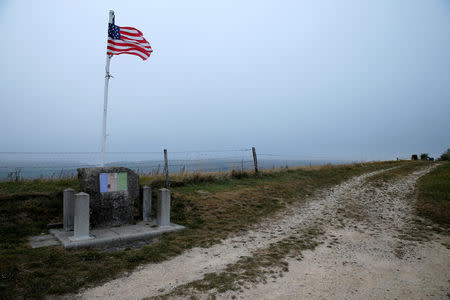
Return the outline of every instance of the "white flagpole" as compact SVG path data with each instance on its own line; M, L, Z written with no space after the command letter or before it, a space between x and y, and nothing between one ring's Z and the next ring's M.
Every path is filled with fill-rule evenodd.
M104 103L103 118L102 139L101 160L101 166L104 166L104 158L106 143L106 126L107 114L108 92L109 80L111 76L110 75L109 70L110 72L110 66L111 56L107 54L106 57L105 77L104 96ZM109 23L113 23L114 17L114 11L110 10L109 13Z

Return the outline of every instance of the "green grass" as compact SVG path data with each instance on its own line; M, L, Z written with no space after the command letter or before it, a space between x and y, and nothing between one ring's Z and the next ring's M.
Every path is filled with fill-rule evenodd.
M27 180L16 182L0 182L0 202L2 197L6 197L21 194L30 194L32 195L37 193L51 195L49 194L62 192L62 190L70 187L74 188L78 188L78 183L77 179L57 179L53 180L47 179L37 179L33 180Z
M263 218L283 208L289 203L303 201L306 195L312 193L316 190L337 184L353 176L383 168L407 164L403 162L380 162L364 164L287 169L263 172L259 178L248 175L227 173L209 174L195 174L187 176L176 176L172 178L172 221L187 227L183 232L164 236L154 243L135 250L124 250L109 252L93 249L66 251L59 247L50 247L38 249L31 249L27 242L29 236L48 232L47 223L62 222L62 190L68 187L78 189L77 182L73 180L38 180L19 182L0 182L0 279L0 298L43 298L49 294L60 294L77 291L81 287L100 283L115 277L122 272L132 270L140 264L163 261L193 247L208 247L233 234L245 230ZM141 177L141 184L150 184L153 188L153 192L162 185L162 178Z
M446 228L450 228L450 162L446 162L441 165L420 179L417 187L418 191L416 206L416 211L419 216L424 217Z

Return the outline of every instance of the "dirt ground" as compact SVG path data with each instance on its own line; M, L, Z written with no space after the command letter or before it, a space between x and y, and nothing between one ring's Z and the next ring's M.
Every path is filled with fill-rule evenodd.
M91 299L95 298L122 299L140 299L157 296L178 297L169 293L174 289L203 278L205 274L212 272L221 273L228 265L236 263L242 256L251 256L254 252L292 235L298 234L298 229L313 225L320 226L325 233L319 237L321 244L313 250L304 250L302 260L287 258L288 270L283 276L255 284L246 284L243 290L219 293L214 289L207 291L191 291L193 298L204 298L277 299L446 299L450 290L450 250L443 246L449 242L448 235L441 235L413 214L414 186L418 178L430 171L428 167L396 180L379 186L365 180L381 171L365 174L313 195L304 203L294 206L272 218L268 219L245 234L228 239L210 248L194 248L170 260L157 264L144 265L132 273L97 287L84 290L77 295L69 295L64 298Z

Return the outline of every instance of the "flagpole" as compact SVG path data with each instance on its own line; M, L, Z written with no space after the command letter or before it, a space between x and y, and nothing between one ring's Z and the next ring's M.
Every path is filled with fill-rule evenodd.
M109 72L110 70L110 63L112 55L107 54L106 57L105 76L104 97L103 123L102 132L102 139L101 160L101 166L104 166L104 158L106 143L106 130L107 112L108 94L109 80L111 76ZM109 23L112 23L113 23L114 17L114 11L110 9L109 14Z

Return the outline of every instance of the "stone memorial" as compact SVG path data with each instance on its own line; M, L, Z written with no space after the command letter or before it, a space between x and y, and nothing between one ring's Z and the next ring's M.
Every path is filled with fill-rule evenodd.
M78 169L78 176L81 192L76 194L72 188L64 190L63 202L64 206L64 219L63 228L56 228L50 229L51 235L30 237L30 243L32 248L44 247L61 243L65 249L77 249L87 247L109 247L116 244L123 244L139 240L140 242L173 232L184 230L182 226L170 222L171 200L171 191L164 188L158 190L158 195L156 209L156 218L151 218L152 204L152 197L151 188L147 186L142 187L143 215L143 221L134 223L134 206L139 196L139 178L137 174L128 168L120 167L97 167L95 168L84 168Z
M133 224L134 218L134 203L139 197L139 178L137 174L128 168L122 167L96 167L92 168L82 168L78 169L78 178L80 186L80 191L90 195L90 223L93 228L98 228L116 226L128 224Z

